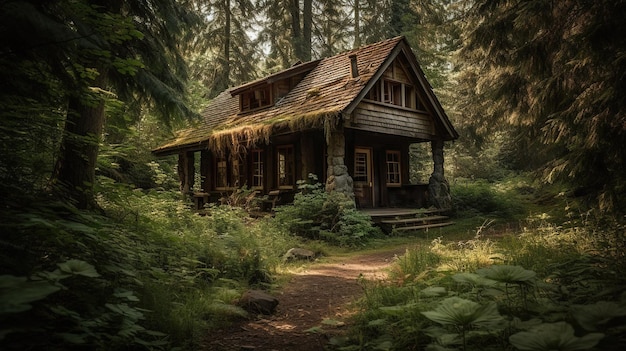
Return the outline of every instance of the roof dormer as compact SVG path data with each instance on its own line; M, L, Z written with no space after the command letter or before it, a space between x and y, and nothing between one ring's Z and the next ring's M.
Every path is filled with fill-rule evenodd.
M316 67L320 60L303 63L299 63L286 70L271 75L266 77L240 86L230 91L231 96L239 96L239 114L264 109L272 106L283 97L287 95L302 79L308 73Z
M239 95L240 107L240 113L244 113L261 109L268 107L273 105L272 92L272 85L266 84L255 88L247 90L243 92Z

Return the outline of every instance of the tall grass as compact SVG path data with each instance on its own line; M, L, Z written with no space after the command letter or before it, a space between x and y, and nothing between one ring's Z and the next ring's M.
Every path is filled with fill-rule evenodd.
M586 213L576 218L571 215L558 221L545 214L530 216L516 223L517 230L507 230L504 234L488 220L478 227L474 237L468 240L452 240L442 237L430 241L422 240L400 257L391 268L388 282L364 282L365 294L358 306L360 310L353 319L353 328L347 339L334 339L337 350L410 350L526 350L547 351L551 342L570 345L571 349L618 350L626 340L626 297L622 294L626 286L626 270L624 225L615 221L591 220L592 216ZM505 204L494 204L491 208L515 208ZM489 211L493 214L506 215L506 211ZM497 220L515 220L508 216ZM485 194L482 190L473 194Z

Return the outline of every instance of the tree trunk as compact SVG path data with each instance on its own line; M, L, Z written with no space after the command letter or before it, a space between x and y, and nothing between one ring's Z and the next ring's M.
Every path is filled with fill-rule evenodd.
M299 0L291 0L291 6L290 11L291 15L292 45L294 49L294 53L297 59L302 60L303 55L302 48L302 37L300 23L300 15Z
M224 11L225 11L224 44L224 55L223 70L222 75L224 89L227 89L230 85L230 58L231 36L231 0L225 0L225 6Z
M360 31L360 0L355 0L354 7L354 41L353 48L358 48L361 46Z
M302 60L306 62L311 61L312 55L311 56L312 48L312 0L304 0L303 17L303 30L302 53Z
M104 123L104 101L101 96L91 93L86 94L77 94L70 97L69 101L64 133L55 169L53 180L57 190L74 202L77 208L84 209L97 207L94 199L93 188L95 180L95 169ZM106 73L102 70L93 85L97 87L104 87Z

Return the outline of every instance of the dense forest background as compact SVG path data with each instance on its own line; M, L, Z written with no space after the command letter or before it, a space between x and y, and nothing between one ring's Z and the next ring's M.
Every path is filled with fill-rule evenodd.
M180 225L199 226L212 233L223 233L236 215L223 213L207 224L184 212L184 206L174 195L154 191L177 189L174 161L153 159L149 151L180 128L198 123L203 107L222 90L305 61L325 57L394 36L405 35L461 138L446 147L447 178L497 180L512 174L526 173L541 185L559 184L565 194L579 200L586 209L623 221L626 195L626 36L626 0L577 1L513 0L84 0L4 0L0 2L0 230L1 323L12 322L14 326L0 328L0 339L25 342L34 335L45 336L37 342L48 345L122 345L132 336L136 343L158 348L164 344L160 331L175 327L143 323L144 310L186 294L193 295L195 290L179 291L193 280L183 266L173 275L165 269L184 251L191 257L185 264L197 268L202 260L207 284L215 281L224 272L255 281L264 280L256 273L264 249L244 240L203 249L200 237L184 237ZM38 324L20 314L53 294L58 298L38 311ZM46 322L61 318L66 331L46 335ZM254 253L231 262L224 253L230 250ZM178 234L147 239L145 232ZM425 162L416 148L415 162ZM154 290L157 279L164 287ZM251 232L265 232L261 226Z
M610 212L623 208L624 185L624 74L623 1L580 2L431 0L345 1L187 1L50 1L3 1L2 6L2 138L2 196L54 190L85 208L93 206L94 171L145 187L149 149L186 121L194 121L208 100L224 89L304 61L327 56L400 34L406 36L462 137L450 149L456 174L492 178L502 169L533 171L545 182L563 181L571 184L571 190L588 197L590 205Z

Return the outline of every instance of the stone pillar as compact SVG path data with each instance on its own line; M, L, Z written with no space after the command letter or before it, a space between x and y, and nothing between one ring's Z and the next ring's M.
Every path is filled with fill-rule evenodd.
M432 155L434 163L434 167L433 172L429 180L429 187L428 185L430 203L438 208L450 208L452 204L449 185L444 176L444 156L443 152L444 144L444 140L433 140L431 144Z
M340 192L346 195L352 200L354 200L353 180L348 173L348 169L345 163L345 139L343 127L340 127L335 130L331 131L327 139L327 161L328 167L327 171L326 188L326 192Z

